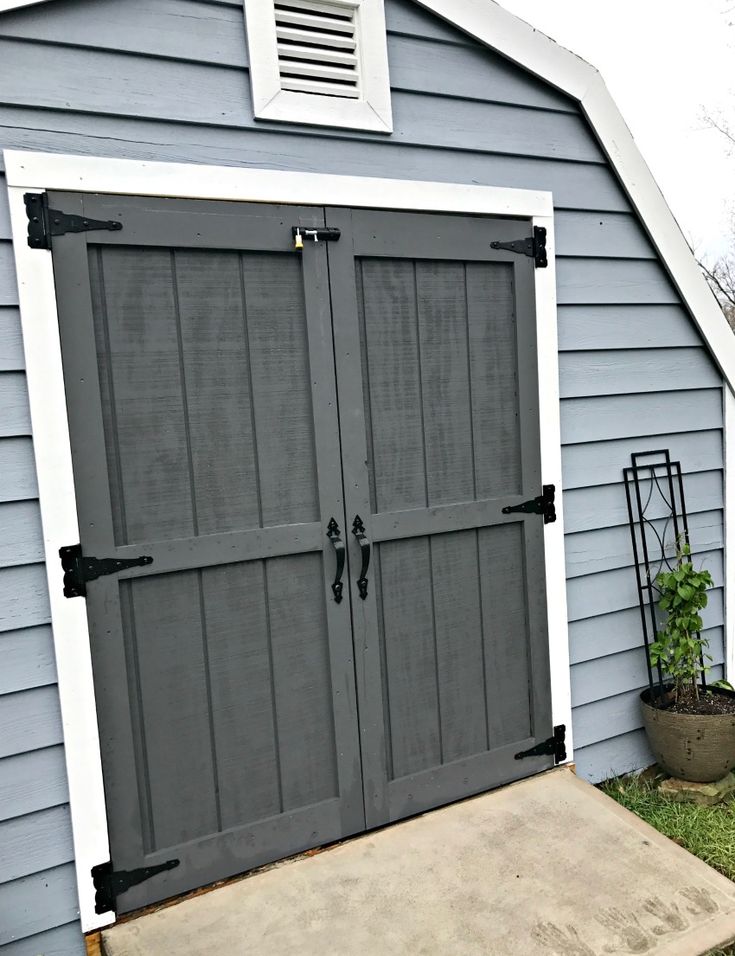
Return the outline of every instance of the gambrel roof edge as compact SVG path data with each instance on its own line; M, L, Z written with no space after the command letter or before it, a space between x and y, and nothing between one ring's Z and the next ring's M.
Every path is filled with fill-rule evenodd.
M735 336L697 263L694 255L599 72L594 67L492 0L415 0L422 6L462 30L577 101L617 175L683 301L686 305L730 387L735 390Z
M566 94L578 102L642 222L670 277L692 316L730 387L735 390L735 337L718 303L709 287L679 226L598 71L592 66L492 0L413 0L418 4ZM50 0L0 0L0 13Z

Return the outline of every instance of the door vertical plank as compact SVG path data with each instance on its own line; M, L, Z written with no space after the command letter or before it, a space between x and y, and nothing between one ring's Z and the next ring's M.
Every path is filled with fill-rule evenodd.
M352 243L352 214L349 209L330 209L326 211L326 222L341 229L340 242L328 244L329 280L333 319L332 328L336 369L344 492L345 497L348 585L352 614L352 633L359 725L362 785L366 826L371 827L385 823L389 816L387 767L390 763L387 714L388 704L383 675L386 669L378 617L378 598L380 591L380 549L373 544L367 594L364 599L357 594L355 582L362 558L351 531L352 522L358 514L363 520L369 541L373 541L371 518L373 507L370 499L376 495L375 483L368 477L375 474L374 451L366 430L366 416L370 417L369 382L362 344L358 301L362 305L361 278Z
M342 530L342 537L347 549L351 522L345 511L344 484L340 466L341 443L334 349L332 311L326 243L307 242L301 256L303 263L303 295L308 331L308 365L311 386L319 509L323 533L323 551L317 556L297 559L301 565L314 561L321 583L323 621L328 639L327 673L332 675L333 733L337 752L340 756L338 771L342 823L345 834L365 827L365 815L360 756L355 679L355 655L350 616L354 598L346 580L342 602L337 602L330 586L337 560L326 533L331 517L335 517ZM311 586L313 606L317 606L317 580ZM344 574L349 574L351 566L348 559ZM325 221L324 209L319 211L321 222Z
M233 827L243 820L257 821L281 813L280 773L274 713L263 561L246 562L202 570L202 585L208 640L208 652L211 681L213 729L217 759L217 778L223 830Z
M184 375L186 386L192 477L199 534L206 534L259 527L259 504L253 440L250 373L247 350L244 301L240 278L240 258L237 252L204 252L197 250L178 250L175 254L178 309L180 317ZM221 453L224 448L229 449L226 457Z
M53 244L54 273L79 524L80 539L92 553L104 555L115 546L103 409L104 392L98 364L95 331L95 309L100 307L90 274L90 252L85 233L64 236L64 242ZM141 780L129 770L137 765L128 688L127 663L120 616L118 583L110 577L93 583L88 590L87 615L92 643L93 675L98 712L101 755L108 802L109 841L121 847L120 865L140 865L144 852L144 826L141 810ZM55 197L69 213L85 216L83 197L65 195ZM105 639L96 643L96 634L103 634Z
M212 750L209 699L207 694L198 572L191 571L139 579L122 585L122 603L130 615L126 630L135 645L139 670L139 692L145 740L146 768L153 812L152 827L154 842L149 851L186 842L200 834L218 832L218 819L215 780L215 755Z
M466 267L470 362L472 389L473 437L477 494L478 498L489 498L504 494L518 494L521 490L521 459L519 438L516 323L512 267L502 263L468 263Z
M272 640L276 715L283 797L283 809L287 812L337 796L339 792L338 770L335 760L335 717L333 710L328 636L324 603L322 562L318 554L293 556L266 560L267 598Z
M365 362L369 379L372 422L373 469L376 505L378 512L425 506L427 502L423 427L422 423L417 310L414 267L412 262L376 262L366 259L362 264L362 299L366 344Z
M242 253L242 265L255 406L256 429L264 526L319 520L317 472L309 362L307 323L299 256ZM271 347L275 338L279 343L278 350Z
M458 263L417 261L415 265L418 326L420 349L420 377L423 412L424 442L426 462L427 503L433 505L474 499L474 467L469 385L469 372L464 264Z
M110 375L114 400L111 419L119 450L119 466L122 476L120 503L113 502L113 514L119 512L118 524L125 534L116 543L125 544L158 538L185 537L195 532L189 467L180 467L188 458L183 377L178 345L176 305L173 289L172 254L167 250L144 250L123 247L102 249L100 277L105 301L104 331L106 348L110 357ZM156 322L146 320L155 314Z
M441 764L441 731L437 682L437 665L435 653L429 541L426 537L380 544L381 588L385 619L385 640L387 668L390 675L390 696L389 701L394 777L405 776Z
M526 606L523 528L522 521L481 529L479 533L480 577L482 591L483 623L488 711L488 733L491 747L498 747L531 736L531 713L529 677L528 624Z
M432 571L441 721L442 758L445 763L487 750L488 743L482 636L476 530L431 536Z
M518 368L519 418L523 480L523 489L529 498L541 493L543 479L539 452L540 436L538 353L535 315L536 311L533 261L526 257L518 257L514 264L514 286L516 295ZM524 564L524 603L527 610L530 696L531 700L531 730L536 739L543 740L552 736L551 689L544 547L544 522L540 519L536 521L522 521Z

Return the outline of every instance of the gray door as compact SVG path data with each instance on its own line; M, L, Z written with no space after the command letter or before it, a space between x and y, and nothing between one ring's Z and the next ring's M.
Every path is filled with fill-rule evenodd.
M372 547L365 599L353 592L353 615L367 826L377 825L516 779L553 765L551 756L515 760L515 754L552 735L542 519L537 515L503 514L501 509L541 494L533 259L489 248L492 240L521 238L531 231L526 221L329 209L326 222L342 229L342 238L329 249L348 527L359 514ZM361 568L357 540L351 541L351 561Z
M322 243L294 254L291 224L324 225L321 210L51 194L50 207L97 219L122 221L123 231L67 235L54 240L53 253L83 553L105 558L151 555L153 564L89 582L87 596L113 866L128 871L178 858L180 866L140 884L118 898L121 913L364 828L349 600L333 601L335 553L326 533L331 516L344 525L326 252Z
M501 509L541 493L532 260L490 249L490 240L526 236L529 223L475 218L223 203L54 194L50 206L90 218L123 222L122 231L69 234L52 241L83 554L104 558L152 557L152 563L89 582L87 598L113 866L127 871L178 860L180 865L133 887L117 900L121 913L317 845L528 775L552 764L548 756L517 761L514 754L551 735L542 524L540 516L502 515ZM341 227L341 240L293 246L292 225ZM332 593L338 555L327 532L334 518L347 552L342 601ZM366 579L357 584L370 544Z

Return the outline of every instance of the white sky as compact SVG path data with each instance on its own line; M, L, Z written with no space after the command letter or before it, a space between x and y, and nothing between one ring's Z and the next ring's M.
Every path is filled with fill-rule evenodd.
M735 210L735 155L728 155L728 143L722 135L706 127L701 118L703 108L725 117L735 131L735 0L615 0L611 4L593 0L498 0L504 6L598 67L686 236L700 251L715 254L727 248L728 225Z

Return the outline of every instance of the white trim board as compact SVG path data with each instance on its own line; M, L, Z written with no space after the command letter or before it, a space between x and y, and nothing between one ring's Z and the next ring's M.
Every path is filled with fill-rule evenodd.
M58 549L79 538L51 252L29 249L23 193L29 190L83 191L183 198L347 206L513 216L547 228L548 269L534 270L537 315L542 481L562 488L553 208L551 193L501 188L143 162L4 151L13 235L45 550L64 733L82 927L86 932L112 922L110 915L96 916L89 868L110 858L85 601L63 599ZM568 755L572 759L571 697L566 598L563 504L557 495L557 522L545 526L545 558L553 723L566 725Z
M597 70L592 66L492 0L414 0L423 7L568 95L579 103L670 276L730 386L735 389L735 338L700 270L682 232L637 147L631 134ZM0 0L0 13L36 2L48 2L43 0Z
M79 535L51 252L30 249L25 239L27 219L22 189L8 188L33 439L43 533L45 565L49 594L65 750L76 874L82 927L85 932L114 922L113 914L99 915L94 912L95 899L89 870L110 857L88 627L86 602L63 598L63 574L59 558L59 547L79 541Z
M723 411L724 425L723 429L724 457L724 525L725 532L724 549L725 573L724 608L725 640L725 678L731 683L735 684L735 514L735 458L735 395L726 383L723 389Z

